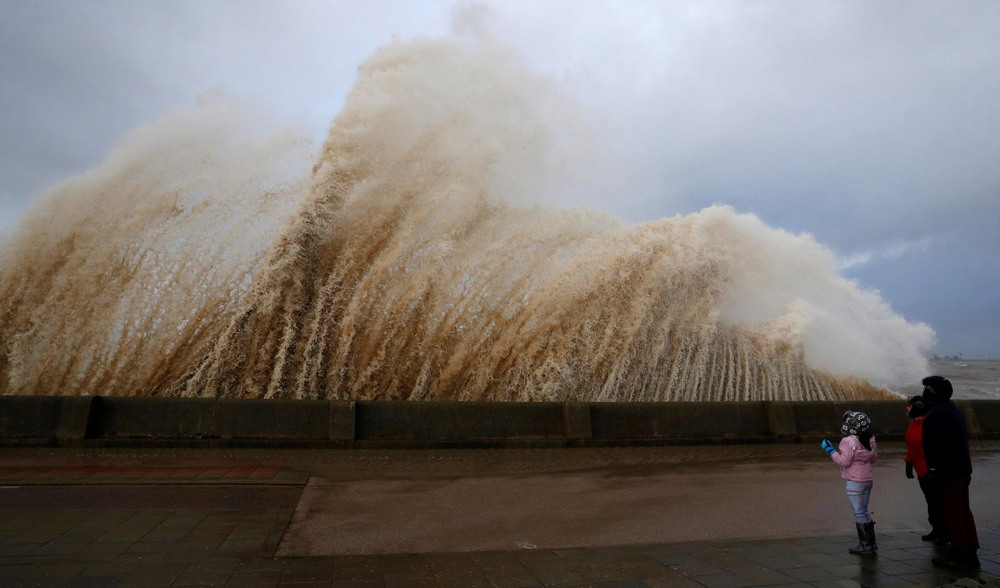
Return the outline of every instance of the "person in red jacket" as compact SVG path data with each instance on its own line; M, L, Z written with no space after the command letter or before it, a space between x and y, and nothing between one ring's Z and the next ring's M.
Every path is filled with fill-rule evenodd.
M905 474L908 479L913 479L915 474L927 505L928 521L932 527L930 533L921 536L922 540L945 544L948 540L943 514L940 496L936 485L925 478L928 470L922 443L922 435L923 423L926 413L926 406L922 396L913 396L907 401L906 410L911 420L905 434L905 441L907 449L905 457Z

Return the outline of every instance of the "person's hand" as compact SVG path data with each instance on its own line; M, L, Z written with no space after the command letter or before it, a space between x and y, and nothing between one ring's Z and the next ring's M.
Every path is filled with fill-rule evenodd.
M905 463L905 473L907 479L913 479L914 477L913 468L913 464L907 460Z
M821 448L827 452L831 457L833 453L837 451L837 449L833 447L832 443L828 439L824 439L821 444Z
M924 477L924 480L930 482L936 482L938 478L937 473L934 469L928 469Z

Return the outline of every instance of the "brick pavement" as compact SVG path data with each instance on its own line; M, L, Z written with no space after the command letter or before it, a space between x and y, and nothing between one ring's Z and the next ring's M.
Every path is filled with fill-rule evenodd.
M335 455L329 452L264 452L247 457L237 452L222 454L192 450L152 458L140 452L91 451L85 454L44 450L0 450L0 586L155 586L503 587L575 586L580 587L735 586L938 586L951 584L1000 586L1000 528L980 527L982 571L958 573L933 567L930 559L942 549L919 541L919 529L896 529L879 533L879 556L855 557L845 551L857 538L842 532L767 539L734 539L570 548L535 548L529 543L510 550L287 557L275 556L312 469ZM677 458L685 460L712 455L712 451L691 450ZM372 452L362 457L373 463L381 463ZM777 450L759 447L761 454ZM743 447L737 453L756 450Z

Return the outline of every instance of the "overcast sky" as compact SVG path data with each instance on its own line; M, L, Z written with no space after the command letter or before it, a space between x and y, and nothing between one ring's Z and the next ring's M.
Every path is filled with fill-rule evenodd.
M583 201L634 223L691 212L719 202L756 215L772 227L811 235L841 256L845 275L876 291L909 321L928 323L939 334L934 353L1000 356L1000 1L777 2L518 0L460 4L427 0L282 1L114 1L0 0L0 232L16 225L31 198L52 185L101 162L126 133L174 108L190 108L200 95L220 89L288 123L301 125L318 145L356 78L358 64L393 38L452 36L464 25L516 49L533 69L552 76L588 111L603 140L603 175Z

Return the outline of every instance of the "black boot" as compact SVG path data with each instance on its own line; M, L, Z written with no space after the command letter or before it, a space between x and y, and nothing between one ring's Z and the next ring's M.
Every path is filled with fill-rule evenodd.
M856 523L856 527L859 539L859 546L849 549L849 552L854 554L871 555L877 551L877 547L875 543L874 526L874 522L869 522L865 523Z
M934 542L936 544L944 544L950 542L946 532L940 530L935 528L930 533L921 536L921 540L926 541Z
M868 521L864 526L868 544L873 552L877 552L878 548L874 531L875 521Z

